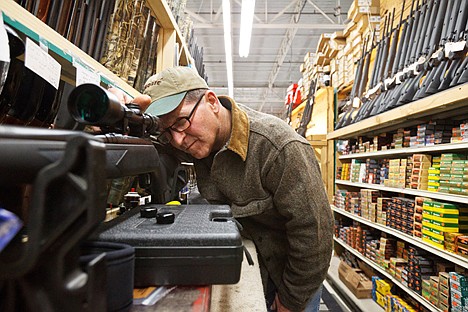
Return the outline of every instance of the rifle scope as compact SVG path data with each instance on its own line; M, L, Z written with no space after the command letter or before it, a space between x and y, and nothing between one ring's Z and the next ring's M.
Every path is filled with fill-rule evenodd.
M155 116L141 112L137 104L132 104L122 105L116 95L97 85L91 84L83 84L73 89L68 98L68 109L71 115L77 122L82 124L99 126L102 128L107 128L114 131L141 137L149 134L152 135L158 134L159 119Z

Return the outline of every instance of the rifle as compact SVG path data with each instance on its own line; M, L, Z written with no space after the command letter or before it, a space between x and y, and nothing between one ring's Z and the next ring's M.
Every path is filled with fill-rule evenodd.
M139 186L152 196L152 203L164 203L171 188L167 185L164 160L159 154L151 139L151 135L156 135L159 122L157 117L142 113L135 107L123 107L115 96L99 86L91 85L81 85L72 91L68 103L71 114L80 122L101 127L101 134L95 135L79 131L10 126L0 126L0 201L3 208L17 215L24 224L21 234L16 236L0 254L0 293L2 298L0 309L11 311L33 311L40 305L46 305L52 310L61 310L65 301L69 311L106 311L106 297L102 292L106 287L106 265L103 254L97 255L90 263L80 264L81 246L104 220L106 213L106 200L108 196L108 183L110 179L139 176ZM41 297L30 296L30 292L41 293Z
M400 97L400 102L405 103L412 101L420 85L420 81L426 74L429 67L427 63L430 55L434 53L441 36L444 20L444 15L446 11L447 1L434 0L434 1L430 18L425 34L426 33L424 40L422 53L421 52L414 68L410 73L412 80L406 85L401 98Z
M351 122L353 113L360 105L360 99L359 99L361 87L363 85L362 80L364 61L365 60L367 43L368 39L366 39L363 44L362 49L361 56L358 62L356 69L354 82L352 90L350 97L350 101L347 103L348 109L343 117L339 121L336 126L336 129L340 128L347 125Z
M299 126L296 130L296 132L300 135L304 137L306 137L307 126L309 123L311 119L313 110L313 106L315 101L315 95L318 79L318 74L316 78L313 82L312 80L311 82L307 99L307 101Z
M397 103L401 96L401 92L404 90L405 84L405 80L407 84L408 72L414 58L415 53L417 53L416 49L418 44L418 40L421 40L421 33L423 28L424 18L425 13L427 8L427 2L423 2L420 6L417 5L414 15L409 36L409 40L408 44L403 61L400 65L400 71L398 72L396 77L397 81L397 85L394 89L392 93L383 104L379 106L379 110L375 113L379 113L393 108L397 106Z
M400 63L404 52L404 47L408 39L409 33L409 22L410 16L405 20L403 20L403 15L405 7L405 2L403 2L401 12L399 25L395 30L394 38L396 39L391 43L398 46L398 50L395 55L395 60L392 67L390 78L385 81L385 86L387 90L392 89L396 84L396 76L399 70ZM411 13L413 9L414 0L412 0L411 7ZM401 29L401 37L399 35Z
M403 14L405 6L405 0L403 0L402 5L399 23L393 30L391 37L391 44L388 56L384 73L385 77L383 83L385 90L388 90L388 86L391 82L389 80L392 74L394 67L398 62L400 55L397 54L397 46L400 30L403 20ZM393 11L393 18L395 15L395 8ZM393 27L393 20L392 25Z
M462 83L468 82L468 58L466 54L466 52L464 58L463 62L458 69L452 82L450 85L452 87L458 85ZM466 50L467 46L468 34L468 22L467 20L467 25L465 26L465 30L463 35L460 40L459 44L464 44L465 48L464 50Z
M416 97L419 99L431 94L438 92L439 87L449 67L450 63L448 59L445 56L448 51L446 48L451 37L456 31L456 24L460 6L464 0L454 0L449 3L450 6L447 12L446 19L444 25L443 34L439 50L431 57L430 64L433 67L430 74L426 77ZM449 16L447 20L447 15Z
M362 96L361 102L364 103L359 109L357 113L354 117L352 121L353 123L365 118L366 113L373 104L376 99L375 96L377 90L380 87L375 85L378 80L378 73L380 69L380 65L383 61L382 55L384 47L384 38L387 37L390 32L390 22L389 18L387 24L387 16L385 16L384 25L384 30L382 34L382 38L377 44L372 46L368 51L369 55L369 63L370 61L370 56L374 48L377 48L376 56L374 60L374 63L370 83L369 81L370 90L368 90L366 94ZM367 79L366 84L362 85L361 89L363 93L364 88L367 84ZM375 31L371 40L374 41L375 35ZM366 71L366 78L368 73ZM368 72L368 65L367 70Z
M379 63L376 64L378 72L376 79L376 85L370 92L372 93L367 97L374 97L373 100L368 103L368 107L379 106L381 101L384 97L381 93L386 91L384 81L387 77L386 71L389 64L389 58L388 58L390 47L390 39L392 35L392 28L394 20L395 12L394 8L393 11L390 15L388 19L389 21L387 29L386 29L383 41L382 52Z
M79 260L81 243L105 219L106 188L105 173L106 151L103 143L96 140L90 135L81 132L14 126L0 126L0 168L2 172L0 179L0 199L3 208L18 216L23 222L24 226L0 254L0 291L2 299L0 306L1 311L34 311L39 306L47 306L51 310L62 310L66 301L68 311L106 311L106 296L101 293L106 287L106 266L103 255L96 257L82 268ZM30 296L31 293L41 293L41 296Z
M395 62L393 67L393 71L394 75L392 79L392 82L387 85L392 86L391 92L385 92L384 97L380 102L379 105L370 105L363 115L363 119L377 114L383 111L383 109L388 100L398 88L398 85L401 84L400 78L403 73L403 70L407 54L409 49L408 47L413 27L414 17L413 13L417 7L418 3L413 0L412 1L410 9L410 13L406 19L404 23L404 28L402 34L398 43L398 58L399 62Z
M389 54L390 46L390 40L392 33L392 29L394 21L395 13L395 8L394 8L392 13L390 13L388 27L384 40L383 47L383 53L381 58L380 69L378 76L379 80L379 81L383 86L383 79L387 78L386 76L389 68L391 60L388 58ZM384 64L385 61L385 66Z
M370 100L366 97L364 95L364 90L368 83L368 76L370 64L371 56L372 52L374 48L373 43L375 36L375 30L372 35L372 38L370 42L371 46L366 52L364 65L363 72L363 77L359 92L357 93L360 95L362 104L351 122L352 123L359 121L362 117L363 115L370 105Z
M457 17L457 22L455 27L455 31L452 35L450 43L445 44L450 46L445 50L449 53L445 53L447 58L450 62L450 66L445 75L438 89L438 91L444 90L450 87L452 82L456 80L456 75L458 68L462 65L464 56L466 52L466 40L463 40L466 36L468 16L468 10L467 6L463 2L460 6L459 13Z
M390 17L387 16L387 13L385 13L384 28L383 27L382 37L378 44L378 48L374 64L372 76L370 83L371 91L365 96L369 98L373 98L376 91L381 88L377 85L379 81L379 72L380 74L382 64L384 60L382 56L384 52L385 46L385 40L388 35L390 21Z
M408 19L403 20L403 14L405 7L405 1L403 1L402 6L399 23L393 30L389 55L386 66L388 65L388 69L385 71L387 76L383 83L384 90L389 90L395 86L395 78L390 78L391 75L395 76L398 70L398 66L400 58L402 54L402 39L406 37L406 33L408 32ZM367 118L371 113L376 106L379 107L381 103L385 100L389 92L386 92L383 97L380 101L381 102L374 105L375 101L370 102L366 101L366 104L362 107L360 112L358 112L356 120L357 121ZM400 30L402 34L399 40ZM398 53L396 50L398 44ZM392 68L390 73L390 67ZM412 9L413 2L411 7Z

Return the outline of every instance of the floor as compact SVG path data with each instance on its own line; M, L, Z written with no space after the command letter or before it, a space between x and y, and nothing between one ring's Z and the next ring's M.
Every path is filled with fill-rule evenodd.
M352 311L335 291L329 283L325 280L323 285L324 285L322 293L321 303L319 312L328 312L326 311L335 312L352 312Z

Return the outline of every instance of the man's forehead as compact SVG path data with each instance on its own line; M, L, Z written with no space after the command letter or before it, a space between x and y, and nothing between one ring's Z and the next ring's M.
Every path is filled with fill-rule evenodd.
M166 115L160 116L160 120L164 129L172 125L176 120L176 119L180 117L182 109L184 106L184 100L176 109Z

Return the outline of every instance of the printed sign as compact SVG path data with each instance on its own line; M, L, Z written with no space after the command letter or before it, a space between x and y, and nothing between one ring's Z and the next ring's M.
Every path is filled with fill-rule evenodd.
M61 65L51 56L47 53L38 45L28 38L26 38L25 66L38 75L44 79L57 89L58 89L60 80L61 70Z

